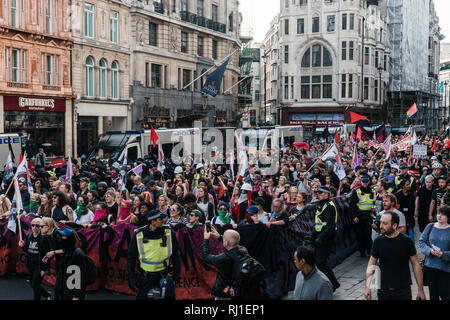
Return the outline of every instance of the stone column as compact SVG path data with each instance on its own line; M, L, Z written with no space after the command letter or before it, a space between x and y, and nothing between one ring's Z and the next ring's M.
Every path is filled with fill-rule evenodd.
M4 106L3 97L4 96L0 95L0 133L4 133L4 120L5 122L4 115Z
M66 99L65 104L66 102L65 123L65 156L68 157L72 157L73 155L72 149L73 145L73 127L72 106L72 100L70 99Z

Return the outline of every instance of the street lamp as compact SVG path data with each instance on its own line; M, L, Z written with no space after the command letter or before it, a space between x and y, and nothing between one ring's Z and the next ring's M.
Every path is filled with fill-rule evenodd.
M264 64L264 123L268 122L267 121L267 98L266 91L267 93L266 86L266 70L267 56L265 52L264 55L262 57Z

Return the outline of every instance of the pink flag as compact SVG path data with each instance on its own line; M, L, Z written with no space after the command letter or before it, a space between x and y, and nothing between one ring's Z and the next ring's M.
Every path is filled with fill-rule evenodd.
M139 165L132 170L135 175L140 176L143 171L143 164L141 164Z

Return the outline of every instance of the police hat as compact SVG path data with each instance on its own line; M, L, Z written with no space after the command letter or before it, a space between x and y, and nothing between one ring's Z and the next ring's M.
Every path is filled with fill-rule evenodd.
M321 186L316 192L317 193L326 193L331 194L331 192L329 188L325 186Z
M163 213L160 211L156 209L155 209L148 212L147 217L148 222L149 222L155 219L159 218L163 219L167 217L167 214Z
M366 183L370 182L370 176L368 175L364 175L363 177L362 175L361 182Z
M403 163L404 164L401 164L399 168L402 169L408 169L408 166L407 165Z

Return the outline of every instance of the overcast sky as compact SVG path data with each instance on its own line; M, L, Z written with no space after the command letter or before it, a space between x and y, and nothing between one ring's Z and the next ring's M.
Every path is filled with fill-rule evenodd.
M253 37L255 42L262 42L266 33L269 29L269 25L271 21L279 11L280 0L240 0L240 10L243 16L243 23L242 28L243 34L247 34L248 29L253 29ZM442 42L450 42L450 0L434 0L437 13L440 21L439 22L442 32L446 37Z

